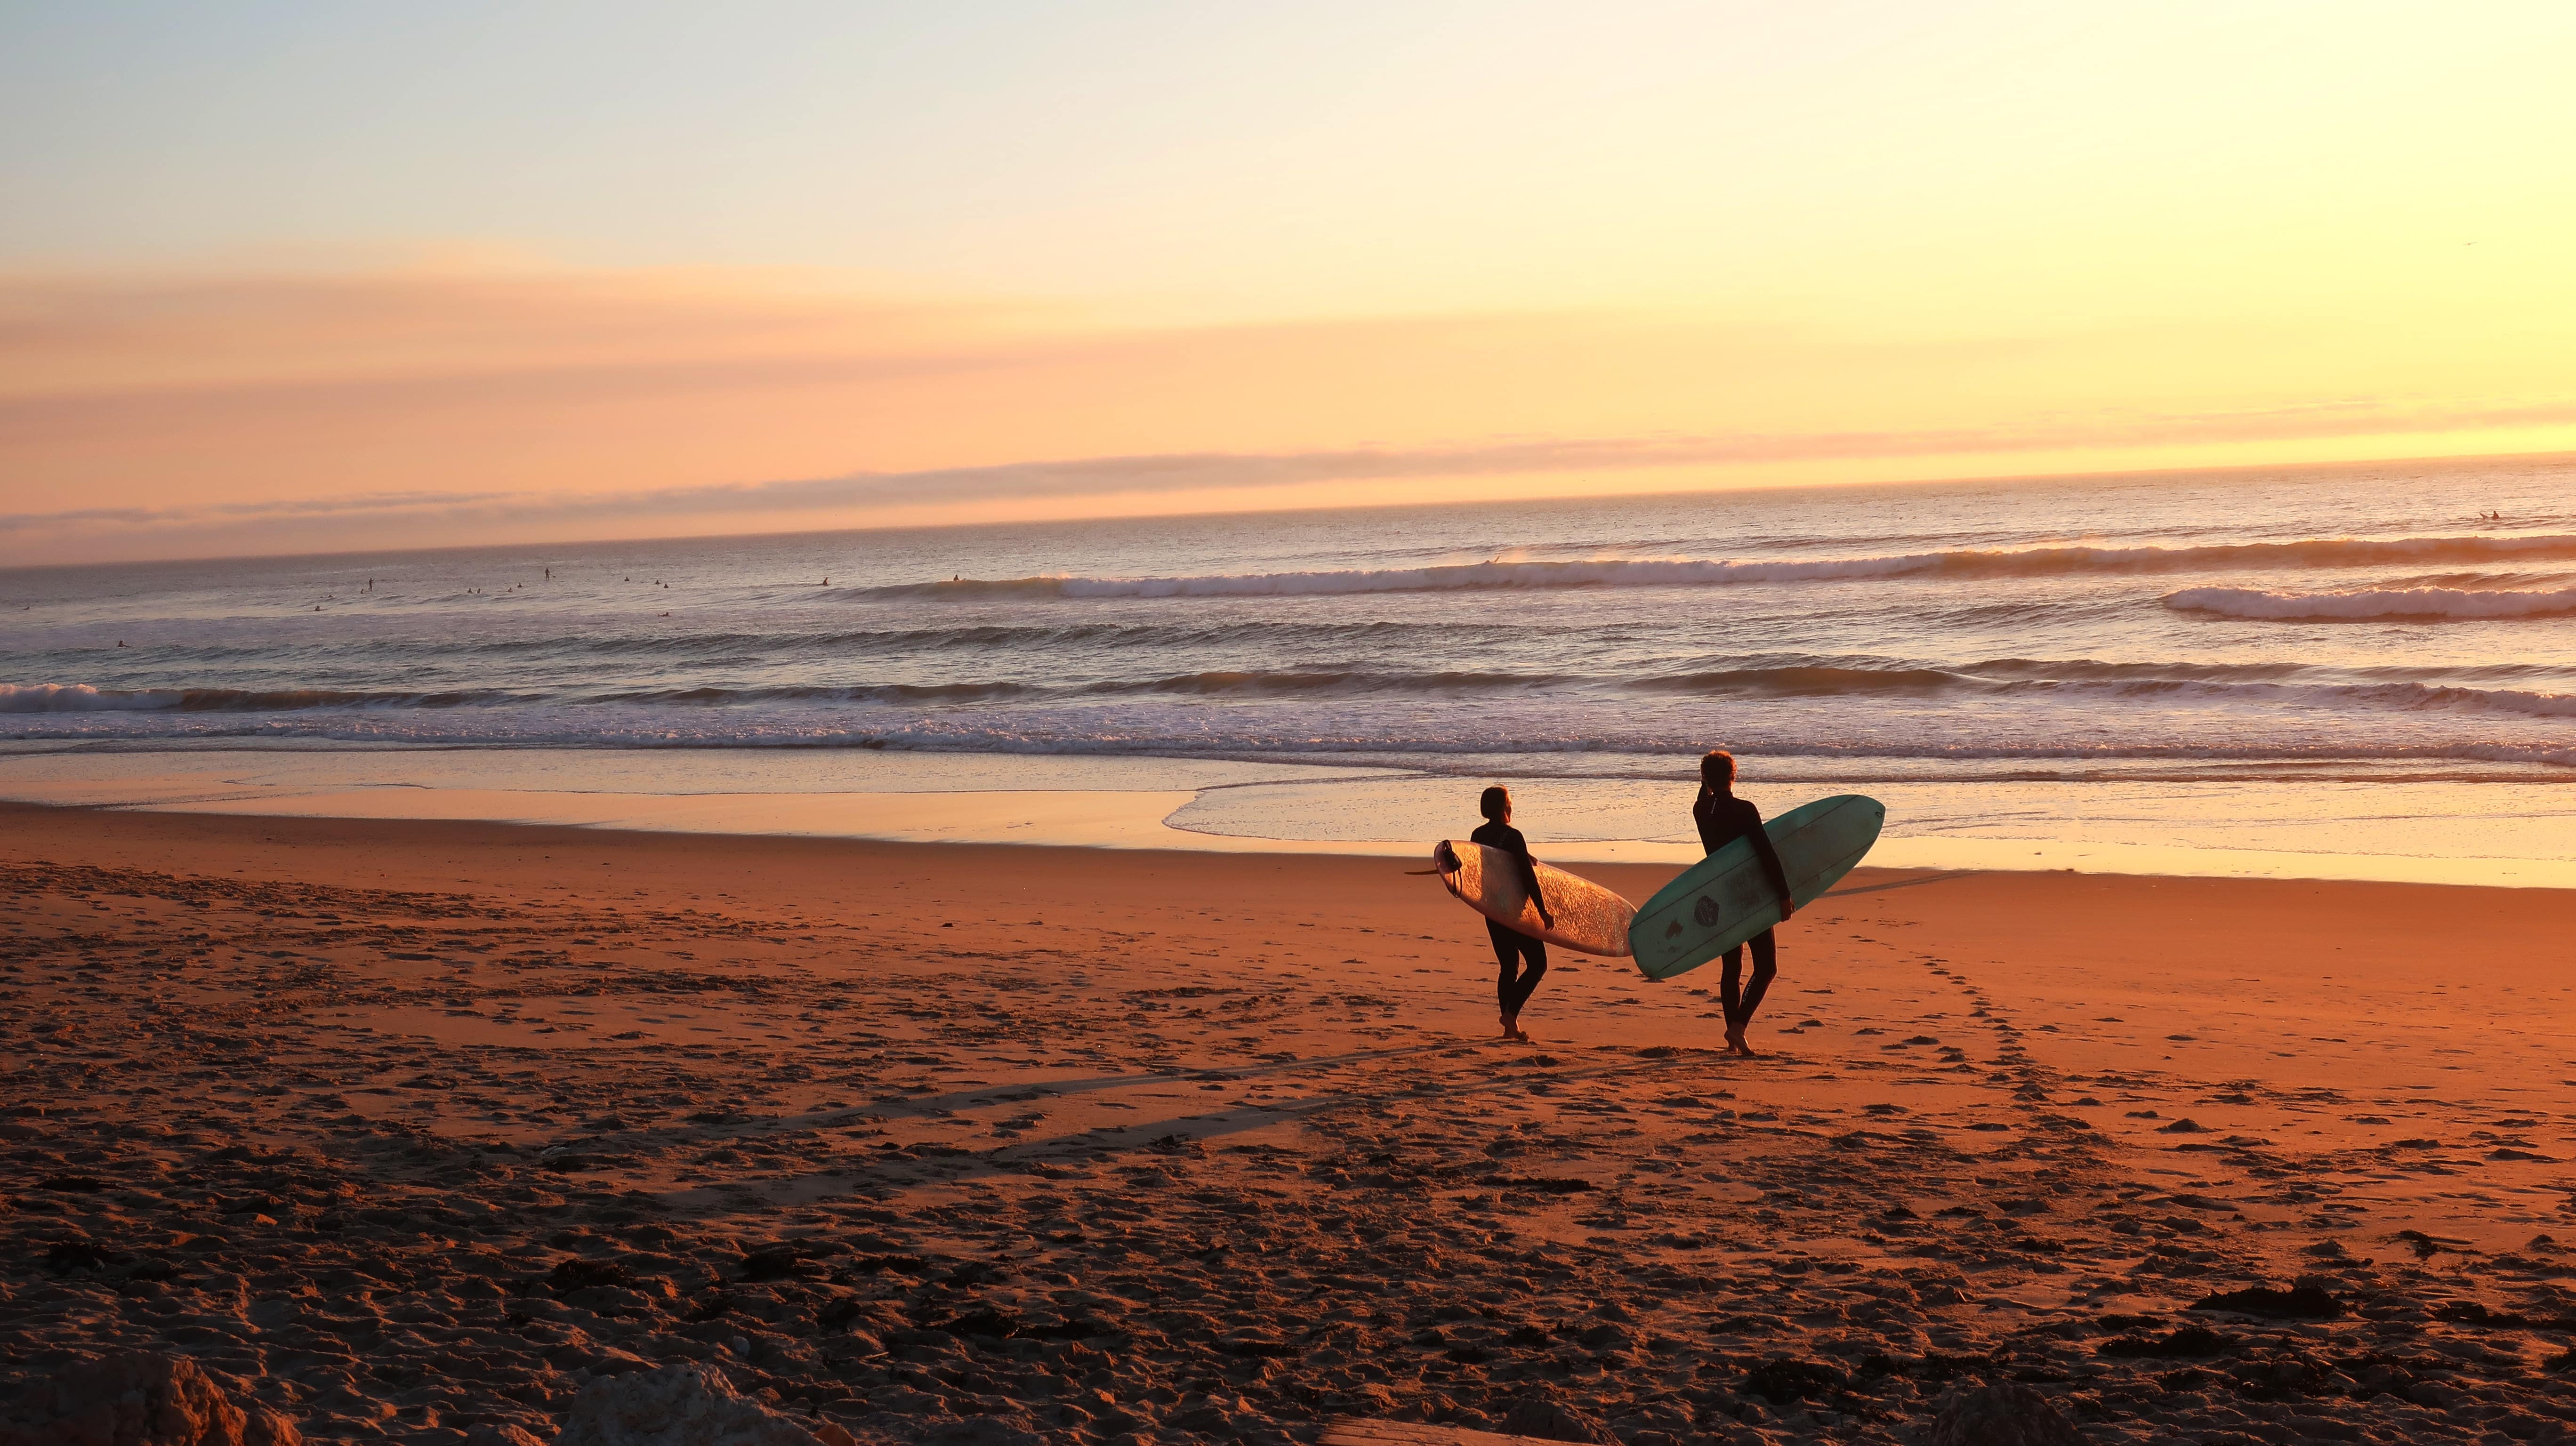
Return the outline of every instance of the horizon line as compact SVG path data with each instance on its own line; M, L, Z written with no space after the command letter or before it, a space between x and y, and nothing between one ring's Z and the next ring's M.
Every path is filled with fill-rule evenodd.
M421 547L334 548L306 551L185 554L83 562L0 564L0 574L212 563L372 557L672 543L913 532L937 532L996 527L1277 516L1460 507L1457 501L1405 501L1189 509L1094 516L1056 516L1019 519L848 525L806 530L784 529L617 535L536 541L445 544ZM2484 462L2576 461L2576 449L2529 452L2442 454L2175 467L1980 474L1838 481L1758 482L1739 485L1508 498L1498 505L1523 506L1619 502L1654 497L2018 484L2117 479L2147 481L2177 477L2429 465L2472 465ZM29 519L70 514L20 515Z

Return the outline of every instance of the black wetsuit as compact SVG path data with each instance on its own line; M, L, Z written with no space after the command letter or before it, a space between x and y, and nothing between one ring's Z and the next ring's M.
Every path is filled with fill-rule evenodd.
M1706 853L1711 854L1740 837L1748 839L1786 910L1792 899L1784 869L1753 804L1745 800L1703 786L1692 811ZM1731 947L1723 956L1721 1001L1729 1031L1742 1029L1758 1009L1776 972L1776 942L1769 928L1749 940L1755 969L1748 991L1740 981L1744 946Z
M1489 919L1487 928L1499 963L1498 1000L1503 1015L1516 1016L1548 970L1544 942ZM1488 821L1472 832L1471 840L1514 857L1525 889L1534 904L1543 898L1525 840L1519 831L1500 821Z

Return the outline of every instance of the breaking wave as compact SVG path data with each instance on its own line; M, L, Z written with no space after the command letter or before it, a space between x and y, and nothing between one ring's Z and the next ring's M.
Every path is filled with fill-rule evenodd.
M1952 550L1885 556L1803 560L1652 559L1506 560L1401 568L1151 577L1032 576L1014 579L958 579L853 590L859 597L956 599L1313 596L1444 590L1723 586L1743 584L1936 576L1980 578L2267 568L2322 568L2576 558L2576 534L2532 536L2442 536L2393 539L2325 539L2184 547L2053 546L1988 550Z
M2540 590L2478 590L2426 587L2312 593L2223 587L2182 589L2162 599L2172 609L2249 619L2296 621L2411 620L2496 620L2576 615L2576 588Z
M1947 696L2153 698L2181 702L2266 704L2329 709L2451 710L2540 717L2576 717L2576 695L2465 685L2456 671L2408 669L2320 670L2293 664L2118 663L2008 658L1940 667L1889 661L1797 661L1630 676L1505 671L1213 670L1140 678L1050 682L1010 680L757 687L426 693L208 689L119 691L78 684L0 685L0 714L176 713L201 714L389 713L443 710L646 710L670 716L706 712L807 717L834 707L935 710L1031 704L1081 706L1150 699L1258 702L1376 697L1398 701L1485 696L1582 696L1615 708L1618 694L1748 700L1884 699L1893 706ZM2496 682L2517 675L2508 669L2488 674Z
M311 709L422 708L504 705L532 700L526 695L492 690L441 692L371 692L309 689L257 690L212 688L124 690L104 689L84 684L0 684L0 714L178 711L201 712L273 712Z

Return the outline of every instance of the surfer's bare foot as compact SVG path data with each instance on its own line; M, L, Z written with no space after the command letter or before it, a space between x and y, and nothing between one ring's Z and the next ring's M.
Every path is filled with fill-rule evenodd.
M1726 1043L1728 1052L1747 1058L1756 1057L1756 1053L1745 1040L1743 1031L1741 1027L1727 1030Z
M1502 1014L1499 1018L1501 1036L1506 1039L1516 1039L1521 1037L1517 1026L1516 1017L1509 1014Z

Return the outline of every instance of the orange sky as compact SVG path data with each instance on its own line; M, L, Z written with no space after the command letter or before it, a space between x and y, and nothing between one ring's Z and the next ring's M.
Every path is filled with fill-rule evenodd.
M2177 6L1877 5L1854 1L1788 15L1764 6L1320 6L1297 24L1143 6L1082 22L1007 5L979 29L864 8L805 10L818 59L730 31L684 36L659 19L623 43L624 82L593 65L550 87L535 59L577 35L496 7L450 48L321 10L242 55L187 123L158 138L109 103L177 107L225 58L21 18L5 22L0 178L16 201L0 234L0 563L374 546L2576 449L2575 103L2554 61L2576 38L2576 13L2557 6ZM685 88L637 87L696 45L739 51ZM859 86L832 71L901 41L932 58ZM348 120L318 131L291 109L298 96Z

